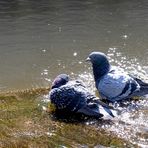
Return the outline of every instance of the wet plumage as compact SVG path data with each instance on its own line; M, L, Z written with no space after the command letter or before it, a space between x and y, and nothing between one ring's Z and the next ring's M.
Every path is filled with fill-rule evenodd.
M89 55L88 60L92 62L93 71L95 82L96 87L98 90L100 94L103 99L106 99L112 102L117 101L123 100L134 96L142 96L148 94L148 84L135 77L131 76L122 69L119 68L114 66L111 66L105 54L100 52L93 52Z
M71 81L69 80L69 76L65 74L60 74L62 75L57 76L54 81L52 85L52 88L49 94L49 97L51 101L55 106L57 110L60 110L66 112L80 113L85 115L99 118L103 116L103 115L100 111L100 107L102 106L107 113L112 116L113 116L112 111L111 113L110 107L106 104L102 102L97 98L89 92L82 82L78 81ZM65 83L62 82L65 81Z

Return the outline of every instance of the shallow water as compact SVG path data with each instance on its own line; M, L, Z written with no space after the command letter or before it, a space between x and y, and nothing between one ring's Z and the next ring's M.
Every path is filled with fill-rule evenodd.
M6 1L0 0L0 7L0 93L12 90L16 90L29 89L29 91L23 91L16 94L6 93L2 94L0 98L0 104L2 108L0 111L0 134L2 141L0 141L0 146L9 147L20 147L22 144L27 147L48 146L58 146L89 147L102 145L109 146L127 147L129 145L124 145L124 140L141 147L147 147L148 143L148 114L148 104L147 97L135 103L135 102L122 109L121 115L113 119L111 123L92 120L77 124L66 124L65 122L53 121L49 115L42 110L42 102L46 99L41 91L37 92L37 96L34 90L30 97L30 88L49 87L54 77L60 73L68 73L74 79L80 79L84 81L92 93L95 93L95 89L92 76L91 65L85 62L85 59L91 51L96 50L103 51L108 55L109 59L112 64L123 68L130 73L148 82L148 33L148 10L147 8L148 4L146 0L125 0L113 1L102 0L70 1L63 0L57 1L46 1L22 0ZM110 133L108 139L104 137ZM118 137L123 139L121 141L116 139ZM105 133L101 135L102 129ZM87 134L93 129L90 135Z

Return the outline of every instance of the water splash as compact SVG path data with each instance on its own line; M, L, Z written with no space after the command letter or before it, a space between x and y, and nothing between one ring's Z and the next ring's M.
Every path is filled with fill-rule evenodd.
M109 48L108 51L107 55L110 62L112 64L124 69L124 70L137 77L143 79L143 80L148 82L147 76L145 75L147 75L146 71L148 70L148 67L146 66L143 67L143 65L141 65L139 60L138 59L134 57L135 58L131 58L122 54L122 53L118 51L118 48Z
M129 105L121 109L123 110L120 116L116 117L114 121L115 124L109 127L107 127L108 130L113 132L117 134L119 136L126 139L131 141L136 144L137 144L141 147L147 147L148 143L148 114L147 116L148 108L148 102L147 97L140 100L138 102L130 103ZM129 57L123 55L122 53L118 52L118 49L116 48L111 48L108 50L108 54L107 54L111 63L116 65L124 69L131 74L144 80L145 81L147 81L148 79L147 78L146 67L143 67L138 60L138 59L135 58L129 59Z
M112 132L119 136L120 137L130 141L135 144L137 144L141 147L146 147L148 144L148 114L147 116L148 110L148 97L144 98L139 98L142 100L137 101L133 101L129 103L128 101L124 103L125 107L122 107L118 104L114 104L116 107L116 109L120 110L120 115L118 116L113 120L114 124L107 124L105 123L101 125L102 128ZM109 48L107 55L111 64L114 65L118 66L123 69L127 72L143 80L148 82L146 70L148 67L144 67L141 65L139 60L135 58L130 58L124 55L120 52L119 52L117 48ZM90 71L86 72L86 71L83 73L78 75L77 77L82 80L83 80L85 84L91 92L95 94L95 90L96 90L94 85L92 73ZM90 121L85 124L89 125L98 125L98 123Z
M114 133L118 136L132 142L133 144L137 144L141 147L146 147L148 144L148 114L147 116L148 110L148 97L144 98L142 98L138 101L133 101L129 103L128 101L124 103L124 107L122 107L118 104L114 104L114 107L119 110L120 110L120 115L116 116L113 120L113 124L108 124L108 122L98 123L98 121L92 121L86 122L86 125L93 126L97 127L98 126L109 131ZM144 81L148 81L146 72L148 68L147 66L143 67L140 63L140 61L134 57L135 58L130 58L127 56L123 55L123 53L119 52L117 48L109 48L107 55L111 64L114 65L118 66L131 74L144 80ZM71 76L73 80L78 79L82 80L89 90L91 92L96 95L96 90L93 77L92 72L90 68L86 68L88 69L82 73L76 74L78 73L71 72ZM42 105L46 107L45 103L46 105L47 95L42 103L45 105ZM85 66L87 66L82 63L81 64ZM43 71L46 72L46 70ZM60 65L61 67L61 62Z

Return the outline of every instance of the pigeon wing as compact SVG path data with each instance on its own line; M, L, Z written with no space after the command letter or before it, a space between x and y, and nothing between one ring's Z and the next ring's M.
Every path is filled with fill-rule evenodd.
M121 98L125 98L130 95L133 91L135 91L136 88L137 90L137 84L135 80L128 75L123 73L117 73L116 71L112 71L114 72L109 73L106 75L99 81L98 85L98 89L100 92L100 94L104 94L107 98L108 99L112 100L110 101L115 101L117 98L117 100L119 99L120 100Z

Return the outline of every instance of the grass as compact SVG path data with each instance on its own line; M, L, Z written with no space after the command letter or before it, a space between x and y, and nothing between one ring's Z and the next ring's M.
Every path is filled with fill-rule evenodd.
M14 92L2 93L0 95L0 147L3 148L38 148L42 147L46 148L61 147L63 146L68 147L74 147L72 148L84 146L93 147L99 145L114 147L138 147L122 139L111 133L109 133L101 128L90 125L86 125L85 122L74 122L72 123L68 122L64 122L60 120L56 120L52 118L52 115L42 110L38 105L41 101L43 99L43 95L48 93L49 88L45 88L41 89L37 89Z

